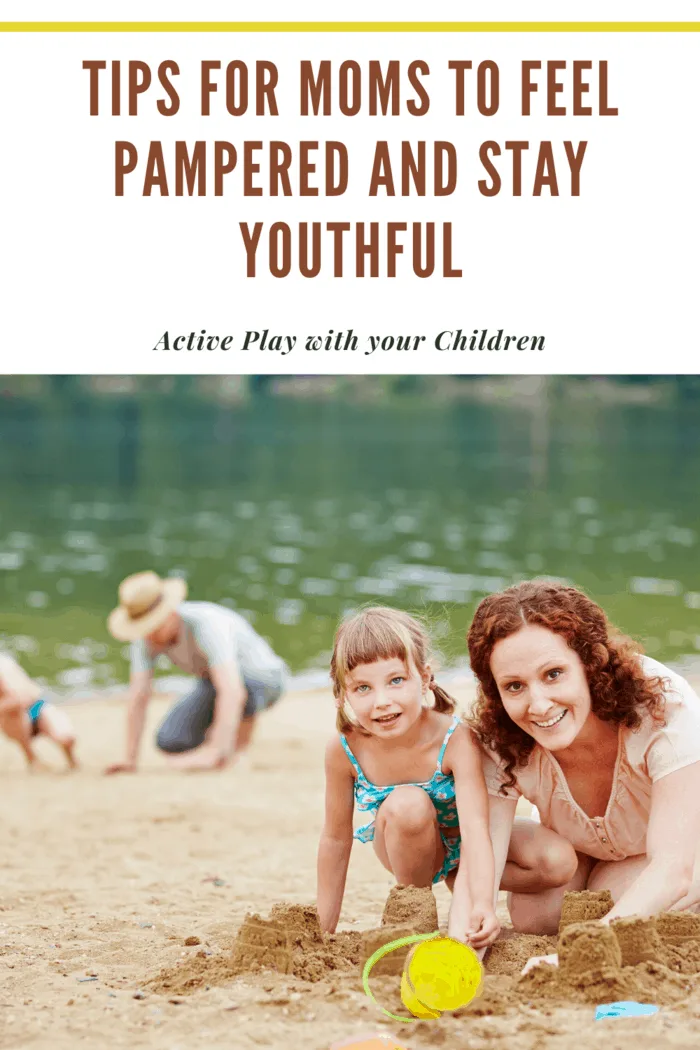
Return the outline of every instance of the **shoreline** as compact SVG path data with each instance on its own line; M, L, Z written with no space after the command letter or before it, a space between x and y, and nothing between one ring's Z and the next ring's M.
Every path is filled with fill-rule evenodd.
M51 702L68 705L87 703L91 701L100 702L122 701L128 690L126 681L123 685L98 689L81 689L64 692L51 686L45 688ZM303 694L325 692L332 688L328 671L317 669L291 674L283 696L297 696ZM446 667L437 673L438 682L466 692L471 699L475 691L475 678L468 664L464 662ZM191 688L192 676L167 674L154 678L153 695L159 697L181 697ZM686 679L700 695L700 656L688 656L664 665Z

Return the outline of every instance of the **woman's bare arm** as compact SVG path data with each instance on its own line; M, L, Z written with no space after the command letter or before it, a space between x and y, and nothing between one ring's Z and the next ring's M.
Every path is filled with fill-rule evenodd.
M691 888L696 854L700 845L700 761L670 773L653 783L651 793L651 808L646 840L647 866L621 897L603 921L607 923L616 918L635 915L648 916L669 909L678 904Z

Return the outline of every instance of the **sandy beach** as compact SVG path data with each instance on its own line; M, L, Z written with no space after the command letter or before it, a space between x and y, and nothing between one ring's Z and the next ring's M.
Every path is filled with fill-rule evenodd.
M222 978L214 963L228 957L240 926L250 911L267 917L275 904L311 905L315 894L315 857L323 805L323 747L333 730L334 710L328 691L290 694L262 719L247 762L220 773L186 775L170 772L150 745L144 747L140 775L114 778L101 776L102 767L121 755L124 725L121 699L68 705L79 735L80 773L26 773L19 750L0 739L3 849L0 884L0 1047L62 1050L78 1046L183 1050L201 1047L327 1050L333 1042L380 1031L414 1050L436 1046L524 1050L578 1048L584 1029L589 1047L694 1047L700 1044L700 992L689 975L667 980L666 1004L656 1018L593 1022L593 1006L543 1001L538 993L486 997L480 1010L412 1025L388 1024L362 992L358 967L308 982L292 974L263 971ZM378 927L392 881L367 846L354 845L340 930L348 933ZM200 977L176 994L163 989L157 975L191 972ZM149 739L167 704L157 697L149 708ZM446 918L450 896L442 885L436 891L440 921ZM48 742L39 741L39 752L55 768L61 763ZM469 698L467 682L453 690L463 703Z

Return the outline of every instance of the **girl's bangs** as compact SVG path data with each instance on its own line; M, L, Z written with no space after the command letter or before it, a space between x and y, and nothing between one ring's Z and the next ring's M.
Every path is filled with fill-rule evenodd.
M358 666L395 658L400 659L408 666L411 661L412 646L409 633L403 625L388 622L384 619L365 617L349 623L344 630L338 644L336 656L336 676L342 688L344 684L346 676Z

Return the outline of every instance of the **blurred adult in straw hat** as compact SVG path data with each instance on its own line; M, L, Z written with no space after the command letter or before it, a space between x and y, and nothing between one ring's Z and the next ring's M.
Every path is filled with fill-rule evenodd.
M165 620L176 610L187 594L187 586L184 580L178 577L162 579L154 572L146 571L127 577L119 586L119 604L109 616L108 625L110 632L117 640L130 642L145 638L161 627Z
M108 617L108 628L114 639L130 643L131 674L127 710L126 759L107 768L108 773L135 772L146 707L152 692L153 671L157 658L164 654L177 667L196 678L193 688L170 709L156 735L156 745L168 755L171 764L183 769L198 770L222 768L234 753L238 754L248 747L257 715L277 701L283 692L287 670L284 662L242 616L224 606L204 601L187 601L187 584L178 577L162 578L150 570L129 576L119 585L119 604Z

